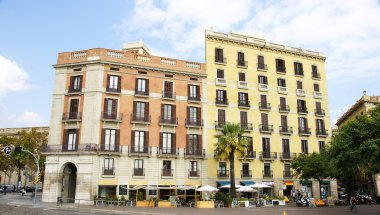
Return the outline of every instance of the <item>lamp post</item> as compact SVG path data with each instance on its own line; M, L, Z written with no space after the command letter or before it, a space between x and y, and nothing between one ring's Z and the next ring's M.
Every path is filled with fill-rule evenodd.
M16 147L15 149L15 153L17 153L26 152L30 154L35 158L37 169L37 171L35 175L35 180L36 178L38 179L39 173L40 172L39 167L39 159L35 156L37 155L35 155L28 150L26 149L21 148L23 147ZM37 193L38 187L38 183L39 179L38 181L37 179L36 183L34 195L33 205L37 204L36 203Z

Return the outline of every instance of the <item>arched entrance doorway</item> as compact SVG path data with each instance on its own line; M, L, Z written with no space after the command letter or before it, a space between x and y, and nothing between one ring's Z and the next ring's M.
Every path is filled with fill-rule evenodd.
M65 199L62 200L64 201L67 199L65 198L70 198L66 201L69 202L74 203L76 188L77 170L76 166L72 163L67 163L64 167L63 169L61 185L61 197Z

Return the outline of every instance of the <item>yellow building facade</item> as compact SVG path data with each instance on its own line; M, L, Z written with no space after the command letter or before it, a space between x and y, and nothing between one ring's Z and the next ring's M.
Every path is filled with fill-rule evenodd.
M292 190L298 189L306 195L319 197L318 181L301 181L294 176L290 166L291 159L302 153L319 152L322 147L329 142L331 130L329 115L328 95L325 71L325 57L321 53L268 42L263 38L235 32L227 34L208 30L205 35L206 45L207 89L207 107L205 111L207 121L205 129L208 145L208 154L212 154L217 140L215 136L220 128L227 122L238 123L246 130L245 136L249 138L251 143L247 156L244 160L240 158L235 160L235 177L238 184L251 184L255 182L265 182L274 188L268 191L275 195L290 195ZM208 170L209 180L215 182L219 186L229 182L229 165L227 161L221 161L209 156L208 161ZM330 181L323 185L323 195L337 196L336 181Z

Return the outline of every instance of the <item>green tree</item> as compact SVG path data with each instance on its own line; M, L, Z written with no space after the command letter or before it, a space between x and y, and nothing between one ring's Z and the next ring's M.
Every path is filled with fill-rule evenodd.
M228 123L221 128L220 134L215 135L216 138L218 138L218 142L215 145L215 157L218 159L227 159L230 163L230 191L233 198L236 198L235 175L234 160L235 162L235 154L239 154L243 157L245 157L248 145L248 139L243 137L244 131L239 124Z
M360 182L361 183L370 181L372 175L380 172L380 106L378 105L368 113L370 115L364 115L349 121L338 129L338 133L333 138L329 148L329 155L334 171L334 176L345 183L349 194L352 194L356 183Z
M320 153L313 152L312 154L302 154L296 158L292 160L291 164L292 168L301 179L316 179L319 183L319 193L321 197L321 189L322 181L325 179L329 178L331 175L331 170L328 156L326 151L323 151Z
M9 155L7 155L2 152L0 152L0 171L4 173L8 178L10 181L10 178L14 170L15 170L12 157ZM13 138L6 136L0 136L0 147L3 147L11 145L13 142ZM6 179L4 176L4 183L6 183Z

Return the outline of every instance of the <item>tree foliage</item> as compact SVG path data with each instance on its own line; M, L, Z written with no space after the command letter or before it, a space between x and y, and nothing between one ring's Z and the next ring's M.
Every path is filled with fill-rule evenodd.
M248 146L248 139L243 137L244 131L239 124L228 123L221 128L220 134L216 135L218 141L215 145L215 157L219 159L227 159L230 163L230 191L233 198L236 198L235 175L234 160L235 162L235 153L241 156L244 158L246 154Z
M292 168L301 179L310 179L312 178L318 180L320 189L318 190L321 192L321 185L323 180L329 178L331 175L331 168L328 156L326 151L323 151L320 153L313 152L312 154L301 154L296 158L292 160L291 164ZM321 197L321 193L320 194Z

